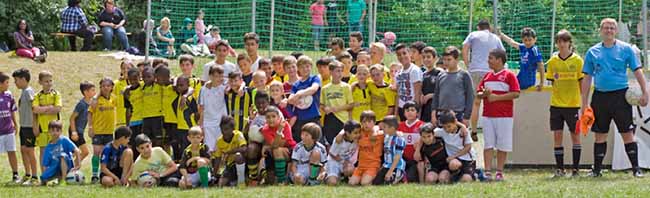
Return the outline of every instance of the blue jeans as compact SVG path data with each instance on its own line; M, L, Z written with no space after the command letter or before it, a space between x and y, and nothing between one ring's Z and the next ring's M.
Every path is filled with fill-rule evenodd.
M114 33L117 33L117 37L121 44L124 49L128 49L129 47L128 38L124 27L120 27L116 29L114 29L111 27L102 27L103 41L104 48L110 50L112 49L112 38Z

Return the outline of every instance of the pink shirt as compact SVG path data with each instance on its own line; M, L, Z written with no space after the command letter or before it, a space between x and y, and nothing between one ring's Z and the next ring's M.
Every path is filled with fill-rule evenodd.
M326 9L325 5L315 3L310 6L310 10L312 18L312 25L318 25L323 26L324 24L324 14Z
M205 25L203 21L203 20L197 18L195 21L195 32L198 37L198 41L197 43L201 44L205 43L204 38L205 29L206 29Z

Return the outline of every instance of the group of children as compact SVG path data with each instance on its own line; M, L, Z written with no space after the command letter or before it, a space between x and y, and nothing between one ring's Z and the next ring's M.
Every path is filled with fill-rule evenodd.
M492 170L493 150L497 150L496 181L504 180L503 171L507 153L512 152L513 100L519 96L519 82L513 73L505 68L506 55L504 50L490 50L488 63L493 71L486 75L475 89L468 72L458 67L459 49L453 46L446 47L440 59L435 49L419 41L411 45L398 44L395 49L398 61L386 67L382 60L387 47L380 43L370 43L370 49L362 48L363 38L359 32L351 32L349 49L343 51L343 41L339 38L332 39L328 55L314 62L319 74L312 75L313 59L298 53L268 59L257 56L258 38L254 32L244 35L247 54L239 54L236 65L225 60L230 48L226 41L216 42L215 61L205 65L202 78L193 77L194 59L184 54L179 61L181 74L172 79L168 63L159 59L134 65L131 61L121 62L119 79L104 78L99 81L100 91L96 93L94 83L82 82L79 87L83 97L76 106L70 118L69 137L61 136L62 126L59 115L62 106L60 94L53 87L52 74L46 71L39 73L38 80L43 90L37 93L29 86L30 72L26 69L19 69L12 74L22 93L17 106L8 91L8 74L0 73L1 102L2 120L6 127L0 133L0 150L8 152L15 182L27 185L45 184L78 169L82 160L90 154L85 144L85 132L92 141L92 181L108 187L118 185L204 187L211 185L226 186L250 186L276 184L315 185L321 183L336 185L344 181L351 185L466 182L476 179L476 155L471 145L478 139L468 125L475 97L483 101L483 120L485 169ZM576 122L564 111L554 113L553 108L576 108L580 73L579 57L571 51L571 35L563 29L555 39L560 52L550 60L546 78L554 83L551 114L552 130L561 137L561 125L564 120L573 128ZM20 129L21 150L26 176L20 179L17 170L14 138L17 125ZM561 143L556 141L557 174L563 173ZM37 178L35 145L41 149L41 178ZM574 142L574 175L579 163L579 137ZM533 42L525 42L523 49L534 47L534 34L525 29L523 36L532 36ZM142 177L154 177L156 182L141 182ZM480 179L492 180L491 172L487 171ZM18 109L21 115L19 125L14 114Z

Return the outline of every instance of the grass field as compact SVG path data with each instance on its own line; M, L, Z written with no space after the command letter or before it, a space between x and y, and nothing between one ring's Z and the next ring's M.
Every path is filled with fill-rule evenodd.
M242 189L234 188L221 189L217 188L183 191L173 188L140 189L130 188L120 188L104 189L97 185L44 187L0 187L0 198L17 197L158 197L222 197L361 197L420 197L431 196L462 197L646 197L650 196L650 177L635 179L628 173L621 172L607 173L603 178L549 179L551 170L507 170L506 175L507 181L498 183L479 183L429 186L419 185L404 185L385 187L377 187L355 188L342 186L338 187L306 187L278 186ZM71 52L51 52L46 64L38 64L26 59L9 57L8 54L0 54L0 71L9 73L16 69L23 67L29 68L33 75L31 84L36 90L40 90L37 80L37 73L42 70L48 70L54 73L54 88L62 93L64 107L61 114L67 126L68 118L73 107L81 96L78 85L81 80L88 80L95 83L104 76L118 77L119 66L119 60L97 56L104 52L75 53ZM9 181L11 176L11 170L8 165L6 154L2 153L0 157L0 184ZM84 160L82 169L89 177L90 169L90 158ZM197 61L197 69L196 74L200 74L200 66L210 60L206 58L202 58ZM178 73L177 61L173 59L170 63L174 73ZM20 91L15 88L12 81L11 91L16 97ZM19 159L19 172L23 174L22 164ZM318 53L307 53L313 57L318 57Z

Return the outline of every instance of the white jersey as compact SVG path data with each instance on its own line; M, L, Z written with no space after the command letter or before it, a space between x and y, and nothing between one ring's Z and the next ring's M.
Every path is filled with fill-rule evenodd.
M327 154L326 147L321 144L322 143L316 142L316 143L311 150L307 150L307 149L302 141L296 145L294 149L291 157L292 161L296 162L299 164L309 164L311 152L315 150L320 153L320 163L324 165L327 161Z
M224 94L226 85L221 85L214 87L209 88L205 85L200 89L199 100L199 105L203 106L204 112L203 114L204 118L204 126L218 126L222 116L227 115L225 98Z
M464 147L464 145L470 144L474 143L470 137L461 137L460 133L460 129L459 127L458 132L454 133L447 133L444 129L440 128L435 128L434 133L435 137L441 137L445 144L445 149L448 156L452 156L461 151ZM474 152L473 148L471 148L469 153L463 155L457 158L462 160L471 161L473 156L477 156Z
M358 151L358 144L355 142L351 142L344 140L343 140L339 143L335 142L334 140L330 148L329 153L332 154L328 157L328 161L335 161L332 157L331 155L335 155L339 156L344 160L348 161L353 164L356 163L357 159ZM343 131L338 134L344 134L345 132Z

